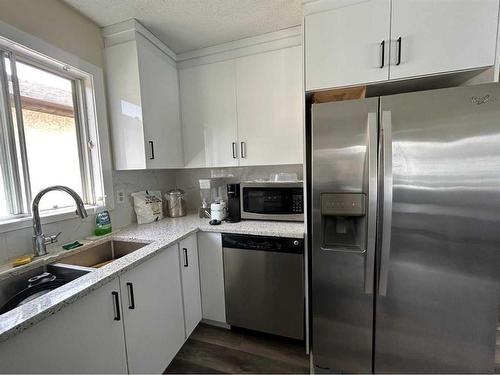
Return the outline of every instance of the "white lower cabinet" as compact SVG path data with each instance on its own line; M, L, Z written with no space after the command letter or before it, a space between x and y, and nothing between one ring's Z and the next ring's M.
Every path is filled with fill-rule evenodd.
M198 235L199 261L200 265L200 277L202 304L202 313L203 319L218 323L226 324L224 281L222 242L221 233L210 233L200 232Z
M120 276L120 280L125 337L127 349L128 367L130 373L162 373L184 343L184 321L182 305L181 284L177 244L164 250L136 268Z
M123 320L114 320L118 317L115 305L120 288L118 277L86 296L16 336L0 343L0 373L127 373L127 362L123 329Z
M200 283L197 238L196 234L194 234L179 243L180 268L181 270L184 313L186 338L190 336L202 318Z

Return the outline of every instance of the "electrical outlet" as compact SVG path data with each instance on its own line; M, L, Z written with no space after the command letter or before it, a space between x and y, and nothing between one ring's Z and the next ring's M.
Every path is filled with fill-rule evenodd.
M116 193L116 199L118 204L122 204L125 203L125 194L124 190L117 190Z

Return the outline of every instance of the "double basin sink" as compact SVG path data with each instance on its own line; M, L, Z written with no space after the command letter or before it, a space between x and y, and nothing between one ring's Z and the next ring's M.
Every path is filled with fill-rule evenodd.
M29 269L19 274L11 276L6 279L0 281L0 315L5 313L23 304L42 296L42 295L51 291L86 274L111 262L135 251L147 245L146 243L120 241L116 240L110 240L94 245L88 245L88 248L70 255L64 256L54 263Z

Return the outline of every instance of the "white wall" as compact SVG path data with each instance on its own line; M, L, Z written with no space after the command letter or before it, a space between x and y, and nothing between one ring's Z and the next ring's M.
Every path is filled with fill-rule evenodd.
M103 68L103 41L100 28L87 18L60 0L0 0L0 20L49 43L97 66Z

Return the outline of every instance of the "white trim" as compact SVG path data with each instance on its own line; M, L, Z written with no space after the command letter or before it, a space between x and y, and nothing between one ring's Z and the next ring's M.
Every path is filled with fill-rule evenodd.
M106 47L125 42L135 40L135 34L136 32L148 40L168 56L175 62L177 59L177 55L165 44L152 33L138 21L135 19L130 19L119 23L104 27L102 30L102 34L104 38Z
M178 61L177 65L178 69L182 69L199 65L207 64L229 60L251 55L302 45L302 40L301 25L276 32L265 34L258 36L239 40L181 54L177 55Z
M36 37L18 29L4 22L0 21L0 36L31 50L48 58L76 68L92 76L92 83L94 90L94 103L98 125L98 130L99 140L98 144L100 151L102 178L104 186L104 192L106 196L106 206L111 209L114 208L114 201L111 158L109 134L103 72L102 68L88 62L76 56L50 44ZM4 231L4 224L0 223L0 232ZM54 221L58 221L56 215Z
M41 212L40 218L42 225L64 221L75 218L80 218L75 213L75 207L66 207L66 208ZM0 233L4 233L32 227L33 223L33 219L32 216L25 216L12 219L7 219L4 221L0 221ZM85 206L88 215L95 215L103 206Z
M177 63L177 69L182 69L188 67L222 61L294 46L302 45L302 30L300 25L277 31L204 48L177 54L173 51L139 22L135 19L130 19L113 25L107 26L102 29L102 33L105 43L105 48L115 45L137 40L137 34L146 39L172 59L172 63Z
M305 16L316 13L319 13L334 9L349 6L358 3L366 2L370 0L303 0L302 3L303 16Z
M284 39L293 38L301 35L301 25L296 26L274 32L263 34L256 36L237 40L213 46L181 53L177 55L177 61L180 62L186 60L198 58L230 51L247 47L249 47L265 43L272 42Z

